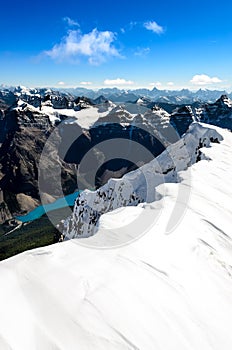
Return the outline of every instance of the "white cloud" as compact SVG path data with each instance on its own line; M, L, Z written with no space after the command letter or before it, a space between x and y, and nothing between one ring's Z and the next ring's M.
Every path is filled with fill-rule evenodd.
M64 21L68 24L68 26L72 27L77 26L79 27L79 23L69 17L64 17L63 20Z
M162 34L164 32L164 28L156 23L155 21L149 21L144 23L144 27L148 30L149 30L157 34Z
M174 86L174 83L173 82L169 82L168 81L167 86Z
M133 85L134 83L133 81L127 80L120 78L116 78L118 79L111 79L113 80L107 79L104 81L104 85L113 86L118 86Z
M146 48L138 48L136 52L135 51L135 56L138 56L142 57L148 55L150 52L150 48L148 47Z
M79 83L81 84L79 85L84 85L84 86L88 85L92 85L93 83L88 81L84 81Z
M154 87L158 87L162 86L162 83L158 81L159 82L155 82L149 83L149 86Z
M220 83L223 81L217 77L208 77L210 76L203 74L199 74L201 75L195 75L190 81L192 84L197 85L208 85L216 83Z
M61 85L65 85L65 82L61 81L57 83L59 84L57 85L63 86Z
M52 49L44 52L45 55L57 61L69 61L75 63L82 57L87 57L90 64L94 65L98 65L102 63L109 57L121 57L117 49L112 45L116 38L114 33L110 31L98 31L95 27L91 32L86 34L82 34L80 30L69 30L66 36L63 38L59 44L54 45Z

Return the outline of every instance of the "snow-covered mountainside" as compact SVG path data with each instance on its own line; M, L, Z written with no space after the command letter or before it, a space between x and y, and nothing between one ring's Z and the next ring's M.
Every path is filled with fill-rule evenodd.
M181 136L187 130L190 124L194 121L198 121L226 128L232 130L232 100L226 95L222 95L217 101L213 103L195 104L188 106L184 106L175 110L172 114L170 119L171 123L174 127L179 133Z
M120 125L130 125L132 129L137 127L138 128L145 130L152 135L154 135L166 146L178 140L178 134L175 129L171 126L170 121L170 114L163 109L157 106L152 109L154 110L147 109L142 113L137 113L133 114L127 111L127 106L121 106L119 105L111 110L108 114L104 116L100 116L98 120L91 127L96 128L100 125L104 125L108 123Z
M176 143L173 157L177 161L178 169L167 174L169 178L168 183L157 185L155 189L159 195L156 201L149 204L144 203L133 207L125 207L101 216L98 233L93 236L80 241L85 242L97 240L104 245L107 240L117 239L114 235L115 229L121 226L130 219L140 218L140 223L146 226L146 221L153 218L157 210L163 208L155 223L148 228L146 234L138 240L129 245L114 250L90 249L78 244L79 240L75 239L59 244L26 252L13 258L0 263L1 286L0 291L0 350L28 350L39 349L124 350L129 349L150 350L157 349L174 350L178 349L231 350L232 344L231 326L232 318L232 233L231 229L232 215L231 205L232 143L232 136L230 132L219 128L195 124L184 139L190 153L188 161L185 156L181 157L181 142ZM177 196L180 189L191 189L191 196L183 208L182 220L167 235L167 221L177 204L182 205L182 199ZM196 163L196 149L199 145L204 159ZM151 164L150 177L154 178L156 168ZM171 181L172 175L181 177L181 182ZM161 162L163 170L167 169L166 163ZM133 231L133 224L128 235Z
M66 89L59 91L55 89L40 88L38 89L20 86L16 88L6 89L0 90L0 116L2 109L15 104L20 100L34 107L43 114L49 115L51 122L58 123L62 120L68 117L72 118L69 122L78 122L82 128L89 128L97 119L105 116L115 107L114 103L122 105L129 113L134 115L143 114L152 109L157 104L165 109L172 114L173 124L175 127L179 127L180 131L184 130L189 123L193 120L197 120L222 126L228 127L228 117L230 120L232 106L230 98L231 94L227 96L225 91L199 90L195 92L184 89L177 91L159 90L155 88L153 90L141 89L134 90L102 89L95 91L84 89ZM189 109L188 118L186 119L185 107ZM173 111L179 107L179 110ZM219 124L218 116L220 120ZM179 126L180 124L185 126Z
M40 117L42 125L44 120L49 119L52 125L58 124L65 119L65 124L71 124L76 123L83 128L88 129L100 118L105 116L117 106L108 100L104 102L99 105L92 104L88 102L89 101L81 98L77 99L74 105L60 106L56 105L51 97L38 105L34 106L33 103L25 102L24 99L19 99L16 103L12 108L23 115L27 112L32 116Z
M128 206L135 206L143 202L154 202L157 198L157 186L163 183L180 181L180 172L205 157L200 150L203 146L209 146L211 142L218 142L223 139L214 128L205 127L198 123L193 123L190 127L189 131L176 143L168 147L162 154L152 161L135 171L128 174L124 175L122 179L110 179L106 185L93 192L87 190L81 193L76 202L72 217L65 222L65 229L64 233L65 237L70 238L81 236L87 237L92 235L96 232L98 228L97 224L102 214L106 213L118 208Z
M87 129L91 128L98 119L107 115L116 107L116 105L109 101L105 101L105 102L95 105L89 106L75 112L72 110L64 110L56 111L58 110L53 111L56 113L57 112L63 115L65 115L69 117L69 118L64 122L69 124L76 123L82 127L82 128Z
M200 108L196 108L194 113L198 119L206 123L208 123L222 127L227 128L231 130L232 128L232 101L227 95L223 95L214 103L210 104L206 104Z

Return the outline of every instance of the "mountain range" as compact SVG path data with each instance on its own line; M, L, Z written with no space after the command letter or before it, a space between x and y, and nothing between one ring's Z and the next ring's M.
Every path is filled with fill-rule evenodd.
M41 197L39 193L38 182L39 160L47 139L57 127L57 144L52 146L51 154L56 154L55 159L46 158L47 174L49 185L42 188L42 195L49 203L59 196L56 186L51 180L54 176L55 164L61 164L61 179L64 195L69 194L78 189L103 186L110 177L120 177L128 172L152 160L149 155L147 158L138 150L132 164L129 160L125 162L118 161L102 164L107 157L96 145L109 139L118 137L126 139L128 143L121 151L117 148L117 152L121 153L121 159L125 148L131 150L127 155L128 159L134 157L130 144L138 142L151 152L152 157L157 157L168 145L177 141L188 129L192 122L203 122L231 129L232 103L228 95L222 95L214 103L204 102L195 102L185 105L176 104L165 102L156 102L145 96L137 97L133 102L113 102L101 95L94 99L84 96L75 96L70 93L48 89L31 89L19 87L8 89L2 89L0 93L0 163L1 167L0 172L0 219L2 223L17 215L25 214L41 204ZM92 152L91 165L84 169L77 185L76 171L87 152ZM66 154L62 154L62 149L65 148L70 135L79 135L78 139L73 143ZM94 168L98 169L97 178L94 184L90 184L89 177ZM116 89L107 89L104 93L117 93ZM124 96L132 96L124 92Z
M113 102L135 102L139 97L147 98L154 102L160 102L178 104L187 104L197 102L205 102L212 103L222 95L228 95L228 97L232 98L232 92L230 93L224 90L220 90L200 89L196 91L192 91L188 89L176 90L160 90L155 87L151 90L144 88L136 89L132 90L128 89L128 90L116 88L103 88L96 90L78 87L74 88L28 88L23 86L13 87L7 87L3 85L0 85L0 100L9 93L8 99L12 94L25 97L27 96L43 96L50 92L57 93L57 95L62 95L68 98L80 96L84 96L93 100L98 99L100 96Z

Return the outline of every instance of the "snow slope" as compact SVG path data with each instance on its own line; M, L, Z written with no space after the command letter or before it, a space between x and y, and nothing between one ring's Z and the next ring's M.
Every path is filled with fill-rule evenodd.
M107 105L105 106L103 105L99 107L92 106L78 111L76 111L72 109L55 109L51 106L42 106L42 112L47 113L45 114L49 115L51 121L53 121L60 115L68 117L70 117L64 121L69 124L75 123L79 124L82 128L89 129L99 118L107 115L115 106L115 105L111 104L113 105Z
M231 200L232 194L231 177L232 135L228 131L210 127L223 137L222 141L202 150L206 159L196 163L181 172L182 182L161 184L157 189L161 196L159 201L134 207L118 209L101 217L98 234L85 240L110 240L110 231L132 220L137 216L144 212L143 220L153 217L158 207L163 207L159 217L144 236L130 245L111 250L91 249L78 244L79 240L75 239L44 248L29 251L0 263L1 286L0 291L0 350L27 350L43 349L70 350L114 350L138 349L143 350L231 350L232 346L231 322L232 318L232 217ZM180 186L187 186L191 171L191 195L180 224L167 234L167 220L178 200L177 194ZM104 236L104 231L108 230L108 237Z
M106 103L96 106L88 106L88 108L84 108L80 110L75 110L71 108L54 108L52 105L51 100L41 104L41 108L32 106L21 99L20 98L15 109L18 111L24 110L25 108L33 113L41 114L41 117L45 115L49 117L51 123L54 124L61 121L62 117L66 117L65 122L67 124L71 124L75 123L79 124L82 128L89 129L99 118L104 117L111 111L115 108L114 104L110 102Z

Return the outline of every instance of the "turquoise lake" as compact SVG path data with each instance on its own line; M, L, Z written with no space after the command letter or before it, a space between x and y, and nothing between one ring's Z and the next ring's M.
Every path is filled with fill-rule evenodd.
M23 216L16 216L15 218L20 221L24 223L25 223L36 220L42 216L47 212L49 212L57 209L61 209L69 206L73 206L77 197L79 196L80 192L81 191L78 191L64 197L58 199L52 203L39 206L27 214Z

